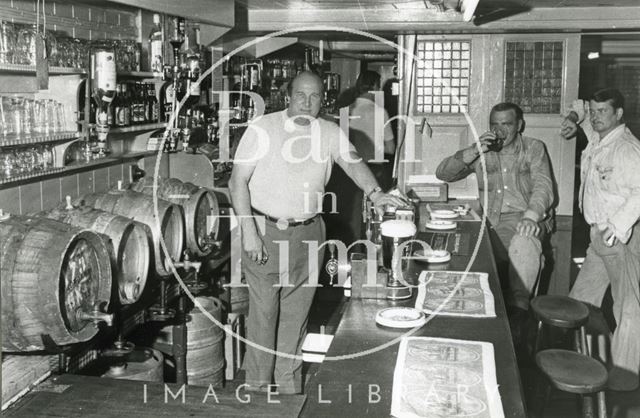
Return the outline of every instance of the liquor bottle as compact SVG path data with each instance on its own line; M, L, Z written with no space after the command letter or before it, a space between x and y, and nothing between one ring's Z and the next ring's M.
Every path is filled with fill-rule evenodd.
M305 48L304 58L304 62L303 71L309 71L311 70L313 49L309 48Z
M175 97L175 92L172 80L168 80L162 87L160 97L162 105L161 109L164 122L168 122L173 112L173 104Z
M81 81L78 88L77 92L78 114L78 122L80 126L77 128L82 129L81 123L85 120L85 107L86 99L85 101L86 93L85 91L87 82L86 79ZM88 123L92 124L95 123L96 108L96 104L93 100L89 100L90 104Z
M96 122L96 129L98 134L97 151L99 156L104 156L108 151L107 141L109 108L116 94L116 76L115 53L112 46L105 43L94 45L91 57L91 76L92 96L97 105Z
M122 102L122 115L123 121L122 119L123 126L131 126L131 95L127 83L123 83L122 86L123 101Z
M114 127L123 126L119 121L122 107L123 96L122 91L122 84L117 82L116 87L116 96L111 104L112 122L110 126Z
M149 117L149 104L148 97L147 93L148 93L147 85L141 81L139 84L141 103L142 103L141 112L142 112L141 119L145 124L150 122Z
M196 32L196 44L192 47L187 49L185 61L186 65L186 88L185 94L189 94L189 96L185 103L186 108L199 104L201 92L201 87L198 81L201 74L201 62L200 47L198 43L199 39L199 29Z
M136 82L132 84L134 90L134 94L135 100L134 98L135 108L135 117L134 124L143 124L146 122L145 105L144 92L141 86L141 82Z
M155 123L159 122L159 118L160 114L159 109L159 103L156 97L155 85L151 83L147 84L149 107L149 116L148 118L150 123Z
M149 52L150 56L149 60L150 66L150 70L155 74L162 74L164 69L164 40L163 31L160 22L160 14L154 14L153 19L154 27L153 27L149 36Z

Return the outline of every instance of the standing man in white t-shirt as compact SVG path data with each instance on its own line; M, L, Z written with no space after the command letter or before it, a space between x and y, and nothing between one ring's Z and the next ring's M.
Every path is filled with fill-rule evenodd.
M252 121L240 142L234 160L234 167L229 185L234 209L240 220L243 248L242 267L249 289L250 304L248 323L248 340L260 347L248 346L245 358L246 383L251 390L267 391L274 381L279 393L302 393L301 358L301 345L305 337L308 315L315 291L320 265L309 266L310 255L307 241L323 242L325 238L325 226L319 214L325 185L330 176L333 163L337 162L340 166L380 209L387 204L399 206L406 203L399 198L383 193L371 172L361 160L340 129L336 124L317 118L323 95L323 82L318 76L310 72L302 72L291 82L289 88L290 104L287 110L262 116ZM288 255L288 263L281 267L284 250Z

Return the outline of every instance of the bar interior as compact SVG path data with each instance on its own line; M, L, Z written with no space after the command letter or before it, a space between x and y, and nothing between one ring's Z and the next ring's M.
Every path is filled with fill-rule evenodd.
M2 300L2 415L9 417L233 416L314 417L640 417L640 171L640 5L637 0L219 0L0 0L0 273Z

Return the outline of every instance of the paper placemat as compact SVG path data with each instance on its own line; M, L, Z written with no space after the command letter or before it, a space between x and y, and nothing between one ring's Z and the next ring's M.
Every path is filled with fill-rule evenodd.
M434 232L430 231L426 233L426 237L424 241L430 245L433 250L445 250L454 255L466 256L471 254L471 237L469 233L451 232Z
M400 343L397 361L394 374L391 413L395 417L420 418L425 417L434 418L457 417L494 418L504 418L504 413L497 384L494 351L492 343L428 337L404 337Z
M479 272L439 271L422 271L419 277L418 294L416 301L415 308L429 314L452 316L477 317L496 317L494 299L489 286L487 273Z

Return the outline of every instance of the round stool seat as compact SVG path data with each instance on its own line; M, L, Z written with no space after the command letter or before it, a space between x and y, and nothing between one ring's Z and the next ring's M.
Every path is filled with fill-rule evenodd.
M555 387L566 392L578 394L590 394L604 390L607 386L608 373L604 365L592 358L582 354L567 350L555 349L547 349L536 354L536 362L541 371L546 375Z
M561 328L578 328L587 323L589 316L589 310L585 304L579 301L565 296L547 295L535 297L531 303L531 307L538 321Z

